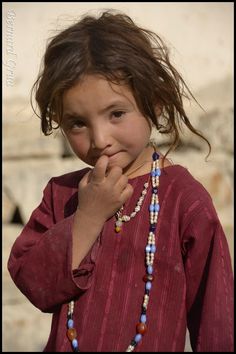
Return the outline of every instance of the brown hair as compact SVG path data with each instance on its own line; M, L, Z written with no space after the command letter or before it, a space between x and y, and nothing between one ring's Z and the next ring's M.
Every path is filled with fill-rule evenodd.
M41 127L44 134L48 135L61 124L63 112L62 97L65 91L74 85L86 74L100 74L111 82L120 82L128 84L131 89L138 106L144 116L150 118L161 134L169 134L172 138L171 145L165 156L178 145L180 138L181 124L183 123L194 133L206 141L208 145L210 154L211 146L207 139L191 125L183 106L183 97L190 98L190 96L196 101L183 79L170 62L168 49L161 38L156 34L149 30L138 27L129 16L109 10L104 12L98 17L87 15L79 21L52 38L47 46L44 58L43 69L31 90L31 105L33 91L36 90L36 101L40 109ZM154 109L158 105L163 113L159 117ZM58 125L53 128L53 121L57 121Z

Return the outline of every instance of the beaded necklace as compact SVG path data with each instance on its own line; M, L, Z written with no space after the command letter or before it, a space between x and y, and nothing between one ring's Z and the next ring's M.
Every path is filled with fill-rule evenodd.
M115 223L115 230L118 234L121 230L123 222L127 222L131 220L130 219L135 217L137 213L141 210L141 208L144 198L147 193L147 191L149 184L149 179L148 182L144 183L144 188L140 197L137 203L133 212L129 215L122 215L122 212L124 208L123 205L115 214L117 220Z
M159 178L161 174L161 171L159 167L159 154L155 151L152 156L152 168L150 174L150 178L152 182L152 193L151 202L149 208L150 225L147 244L145 248L146 272L143 278L145 285L144 295L140 318L140 322L136 326L136 334L131 341L129 346L127 347L126 352L132 352L141 340L147 329L146 320L147 322L147 311L151 287L154 279L153 272L154 255L156 251L155 240L155 232L157 223L158 215L160 208L158 197ZM74 327L73 312L74 314L74 301L72 301L68 304L67 327L67 336L71 342L73 352L80 352L79 347L76 330ZM118 220L116 222L116 232L120 232L123 221L129 221L140 210L144 197L147 193L148 183L145 183L142 194L135 208L140 207L134 211L130 216L125 215L121 216L121 212L123 209L121 208L117 215Z

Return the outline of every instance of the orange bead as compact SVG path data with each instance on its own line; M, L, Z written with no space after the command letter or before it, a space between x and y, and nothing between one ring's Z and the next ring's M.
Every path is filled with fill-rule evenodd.
M146 333L147 329L147 327L145 323L141 323L141 322L137 324L136 329L137 333L143 334L142 335Z
M67 331L67 335L69 339L70 341L71 339L71 341L77 337L77 333L75 328L69 328Z
M148 281L152 282L154 280L154 276L150 274L145 274L143 278L144 282L148 282Z

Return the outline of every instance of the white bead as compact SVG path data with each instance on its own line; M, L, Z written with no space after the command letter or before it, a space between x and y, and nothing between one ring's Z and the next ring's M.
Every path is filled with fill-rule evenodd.
M130 220L130 217L126 215L124 215L122 219L123 220L126 222Z
M119 227L122 226L123 223L122 220L117 220L115 224L117 224L115 225Z
M134 350L134 346L130 345L129 345L126 351L127 352L132 352Z

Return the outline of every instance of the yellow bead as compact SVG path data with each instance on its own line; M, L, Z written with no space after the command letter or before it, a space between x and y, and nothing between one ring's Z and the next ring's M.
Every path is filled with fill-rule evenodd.
M121 227L117 226L116 225L115 230L118 234L121 230Z

